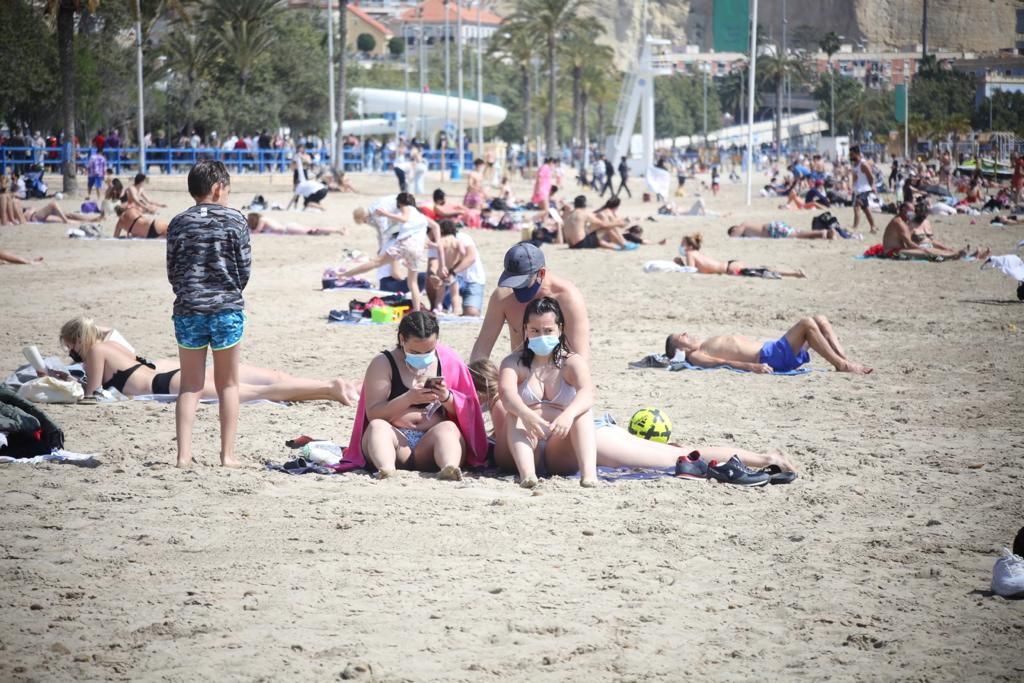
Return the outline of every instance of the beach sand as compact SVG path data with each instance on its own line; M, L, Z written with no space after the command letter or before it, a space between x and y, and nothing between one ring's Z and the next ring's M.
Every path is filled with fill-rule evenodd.
M807 230L814 212L777 212L775 198L744 205L744 186L727 183L707 208L733 212L733 218L663 218L643 223L647 238L671 241L625 254L544 247L550 270L575 282L588 300L598 409L611 411L623 425L638 407L658 406L674 421L673 438L688 444L784 449L802 473L794 484L749 490L675 479L618 482L583 491L576 480L553 478L531 493L505 477L446 482L412 472L384 482L359 474L293 477L260 469L261 461L293 458L283 441L304 433L347 443L355 409L332 403L243 406L237 448L250 467L236 472L217 468L217 408L201 407L194 442L199 463L191 472L174 469L174 406L139 402L46 408L67 433L67 449L101 455L101 467L2 465L3 500L0 680L326 680L426 681L855 680L1024 680L1024 605L988 595L993 560L1023 523L1024 317L1012 280L971 263L901 263L853 259L875 241L728 240L724 230L734 219L783 220ZM0 267L0 373L20 365L25 343L58 355L58 329L81 312L119 330L150 359L175 355L163 242L70 241L63 226L0 227L0 248L47 259L44 267ZM278 214L312 225L350 225L348 237L255 237L243 361L312 377L361 377L372 356L395 342L395 326L326 326L327 311L346 307L351 296L319 290L320 273L346 247L374 250L371 229L351 226L351 208L376 195L395 192L394 177L352 175L363 195L329 195L326 213ZM828 315L851 358L876 369L867 377L838 374L815 354L812 373L794 377L627 369L627 362L659 351L669 331L778 337L803 315ZM643 274L643 261L672 258L682 233L699 230L712 257L807 270L808 279L780 281L685 274ZM940 240L1011 253L1024 228L993 229L986 218L932 218ZM290 179L235 176L231 199L236 208L258 193L284 205ZM518 234L474 231L493 290L505 251ZM169 204L167 219L190 204L183 178L156 178L150 195ZM445 325L440 338L468 357L477 326ZM626 215L647 215L655 207L627 199ZM852 224L852 209L834 211L846 228ZM499 360L509 349L504 333L492 357ZM444 187L461 197L461 182Z

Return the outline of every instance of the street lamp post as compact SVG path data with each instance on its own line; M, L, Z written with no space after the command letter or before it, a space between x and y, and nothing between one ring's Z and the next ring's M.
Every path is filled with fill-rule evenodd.
M144 124L144 98L143 67L141 9L140 0L136 0L136 11L137 15L136 30L137 62L138 113L139 172L144 174L146 169L146 150Z
M477 116L477 154L479 158L483 158L483 142L482 103L482 90L483 86L482 69L482 20L483 0L478 0L477 5Z
M904 157L909 163L909 84L909 65L907 61L904 61L903 69L904 71Z
M457 110L457 135L455 147L457 153L456 158L460 168L464 162L464 156L462 147L464 134L463 123L463 103L464 89L463 56L463 29L461 0L456 0L457 16L457 35L456 39L457 59L457 87L458 91Z
M418 10L419 20L417 41L419 68L419 118L417 128L417 137L421 139L421 144L425 135L424 104L424 94L426 87L426 72L425 68L426 54L426 46L424 37L423 14L422 5Z
M757 22L758 10L758 0L752 0L752 5L750 23L750 66L748 82L748 117L747 140L747 185L746 202L747 206L752 206L753 168L753 124L755 91L756 63Z
M329 85L328 89L329 101L329 133L331 141L331 160L333 165L337 166L339 149L336 132L335 103L334 57L333 40L333 19L332 0L326 0L327 14L327 40Z
M708 86L708 79L709 63L705 62L702 62L703 82L703 131L705 148L707 145L707 108Z

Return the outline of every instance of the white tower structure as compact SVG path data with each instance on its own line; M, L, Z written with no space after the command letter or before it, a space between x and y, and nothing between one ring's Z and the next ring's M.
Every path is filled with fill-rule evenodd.
M652 47L670 45L670 41L654 38L648 35L645 39L639 58L634 64L624 81L617 108L615 120L615 136L609 139L606 151L608 158L614 162L624 156L630 157L630 143L635 129L637 114L641 115L642 159L643 169L653 164L655 132L654 117L654 77L662 75L671 75L671 69L653 66Z

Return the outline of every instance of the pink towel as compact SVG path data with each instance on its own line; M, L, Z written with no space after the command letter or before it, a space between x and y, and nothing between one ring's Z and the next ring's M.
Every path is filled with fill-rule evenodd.
M488 444L482 413L469 369L453 349L439 343L435 348L442 370L442 375L448 388L452 393L455 409L455 420L467 446L467 462L470 467L480 467L486 464ZM365 457L361 450L361 441L367 422L365 412L365 385L360 394L352 435L348 447L345 451L345 462L351 469L364 467L366 463Z

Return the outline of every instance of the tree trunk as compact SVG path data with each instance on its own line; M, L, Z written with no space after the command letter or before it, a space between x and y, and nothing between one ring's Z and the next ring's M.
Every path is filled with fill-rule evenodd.
M531 71L528 66L523 69L522 86L523 112L523 137L525 157L524 167L530 167L529 146L531 137L532 121L532 92Z
M336 95L337 99L336 114L338 118L336 136L336 146L339 157L343 157L344 151L344 135L342 129L342 124L346 116L347 99L346 95L347 81L347 12L348 0L340 0L339 5L340 10L339 31L340 35L338 55L339 71L339 81ZM344 170L343 158L332 159L332 165L339 170Z
M580 117L579 112L580 108L581 90L580 84L582 68L578 65L574 64L572 68L572 96L573 100L572 131L572 136L575 142L582 140Z
M63 179L63 192L70 197L77 193L75 130L75 77L73 48L74 36L74 3L70 0L61 0L57 16L57 34L62 87L63 131L64 162L62 167Z
M604 101L599 101L597 111L597 127L599 139L602 141L598 148L603 150L604 144L604 139L606 134L605 129Z
M580 97L580 137L583 147L582 163L584 164L584 172L587 172L586 163L588 161L589 139L589 133L587 112L588 100L588 95L584 90Z
M548 101L546 123L546 146L545 155L549 157L556 156L555 111L556 83L555 84L556 70L555 58L556 52L554 29L550 32L548 38L548 54L549 68Z
M780 74L776 82L775 121L775 137L778 155L782 155L782 113L783 91L784 76Z

